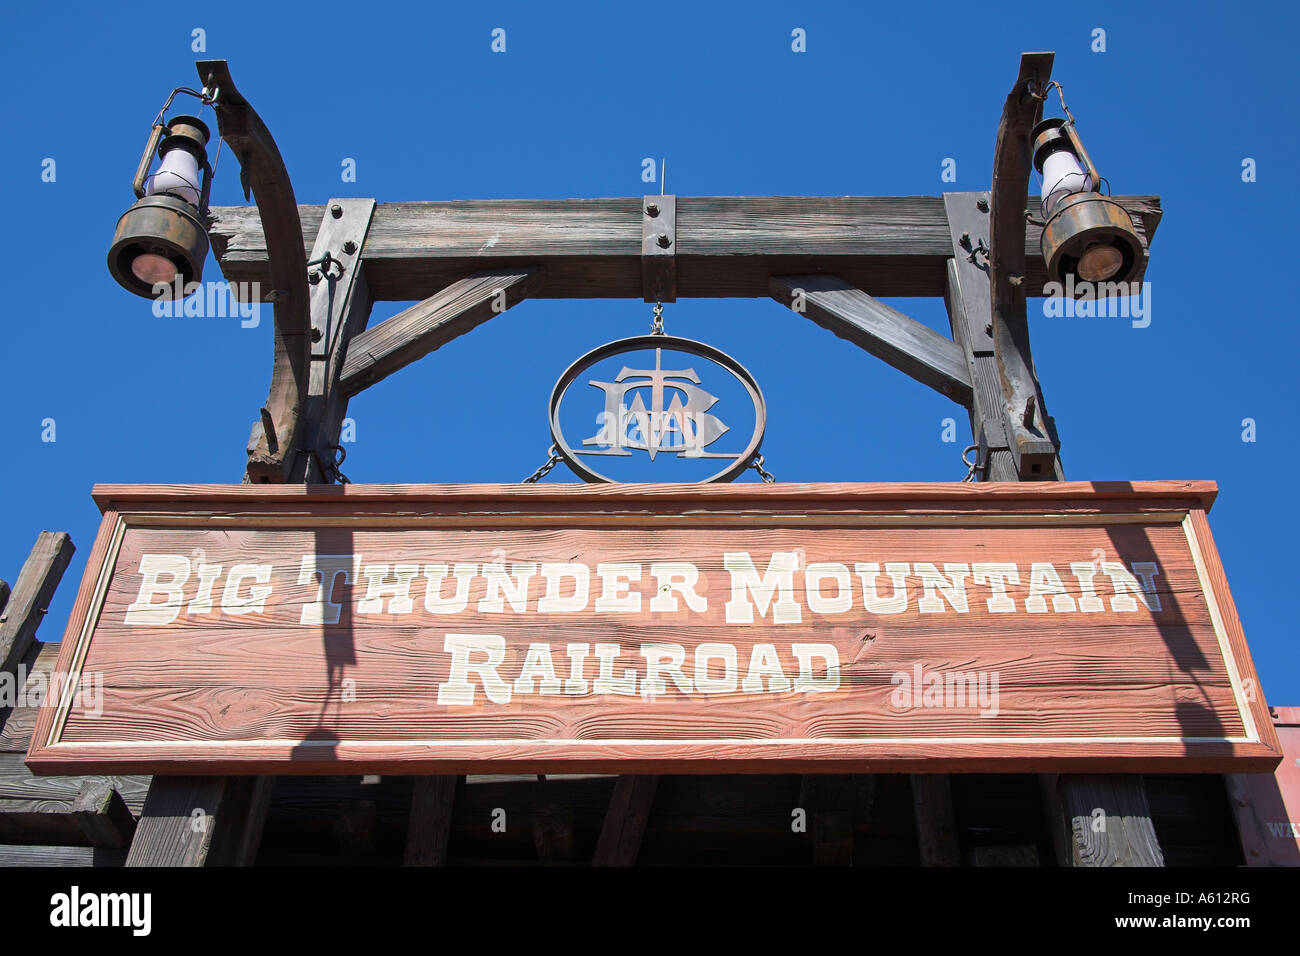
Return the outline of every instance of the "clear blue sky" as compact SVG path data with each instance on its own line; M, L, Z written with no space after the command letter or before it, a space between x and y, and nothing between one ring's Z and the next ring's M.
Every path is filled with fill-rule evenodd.
M995 4L414 4L353 3L172 5L74 3L9 7L0 46L7 77L0 93L7 147L0 151L6 225L0 236L6 294L0 398L0 574L11 581L40 529L70 531L79 551L41 631L45 641L60 637L97 525L93 482L233 482L241 478L247 432L266 394L271 361L270 320L251 330L231 320L163 319L112 283L103 260L151 120L170 87L195 83L194 59L222 56L279 141L301 203L355 195L384 200L633 196L659 190L640 181L642 158L668 156L668 191L683 195L905 195L988 188L997 120L1022 50L1051 50L1085 141L1117 193L1162 195L1166 212L1151 257L1152 325L1137 330L1121 319L1034 319L1035 357L1071 479L1211 478L1222 488L1210 519L1270 703L1300 704L1291 549L1300 532L1292 483L1300 477L1294 385L1300 333L1278 285L1295 276L1297 132L1291 99L1297 14L1286 3L1029 5L994 22ZM361 482L517 481L543 461L548 442L544 402L567 363L603 340L646 331L650 309L638 301L528 302L362 395L350 407L358 428L344 471ZM780 480L958 480L968 429L962 409L770 300L689 300L666 307L668 330L714 343L742 359L761 381L771 407L766 462ZM236 165L224 156L212 203L241 203ZM941 300L893 301L917 319L946 330ZM940 440L946 417L958 419L957 444ZM340 182L343 158L357 160L357 182ZM940 182L943 159L956 159L957 183ZM506 53L491 53L491 30L506 29ZM793 28L807 31L807 53L791 52ZM1258 182L1242 182L1243 158L1257 160ZM206 54L191 52L193 28L206 30ZM1091 52L1095 27L1106 29L1106 53ZM1257 441L1242 442L1243 418L1256 420ZM56 160L56 181L41 182L44 158ZM57 441L42 442L43 419L55 419ZM381 302L372 324L403 307Z

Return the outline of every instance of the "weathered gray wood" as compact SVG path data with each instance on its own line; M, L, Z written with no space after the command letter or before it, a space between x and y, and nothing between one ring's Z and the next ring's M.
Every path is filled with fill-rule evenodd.
M126 854L122 849L89 847L53 846L0 845L0 867L70 867L74 866L114 867L123 866Z
M533 268L483 270L453 283L430 298L360 334L350 343L339 386L344 395L354 394L467 332L535 292L545 280L541 270Z
M221 91L215 111L220 133L241 166L246 198L250 188L255 201L264 260L257 278L265 300L273 302L275 340L271 384L265 408L274 434L256 431L249 446L245 477L246 482L285 481L290 461L283 453L297 449L301 437L299 412L306 393L310 353L309 297L302 225L290 178L276 143L260 117L236 87L224 60L206 60L195 62L200 81ZM320 216L306 235L314 237ZM262 222L271 226L263 232Z
M957 867L962 865L961 849L956 825L950 777L945 774L918 774L910 776L910 781L921 865L932 867Z
M23 753L0 752L0 800L46 800L68 802L74 801L86 777L37 776L27 768ZM120 793L133 812L138 812L143 806L150 778L139 776L109 776L102 778Z
M0 614L0 671L13 673L30 648L42 619L75 549L68 534L44 531L39 534L36 542L24 564L6 606Z
M85 779L71 807L71 811L91 846L124 848L130 845L136 824L135 819L120 793L115 790L106 778L99 777Z
M327 255L342 263L342 273L336 265L313 267L313 272L321 277L310 288L310 318L312 329L306 396L301 414L303 451L299 451L289 470L290 480L321 484L334 481L334 448L346 409L346 398L339 395L336 386L351 340L365 328L371 306L364 274L364 245L375 207L373 199L332 199L328 205L332 212L323 219L310 256L313 262Z
M991 197L988 264L989 268L994 345L1004 399L1004 423L1009 444L1021 480L1053 480L1059 470L1054 427L1048 418L1042 392L1034 373L1030 350L1025 287L1026 260L1024 211L1030 174L1030 133L1041 113L1042 103L1030 96L1030 86L1046 89L1053 61L1052 53L1024 53L1017 80L1005 102L996 142Z
M1164 866L1164 859L1151 819L1151 812L1140 777L1131 775L1061 775L1040 777L1045 809L1059 865L1077 867L1139 867Z
M153 777L126 861L127 866L181 866L250 865L254 861L264 822L271 777Z
M949 339L833 275L773 276L770 285L773 298L810 318L839 337L847 340L964 406L970 406L972 390L969 368L961 348Z
M404 859L405 866L442 866L446 864L453 809L459 778L453 775L417 776L414 786Z
M4 608L8 601L11 591L10 585L4 580L0 578L0 612L3 612Z
M976 246L988 236L988 193L948 193L944 198L950 221L951 244L945 289L945 298L954 340L965 354L973 387L970 415L973 443L979 443L982 435L988 438L983 479L993 481L1014 481L1019 477L1006 437L1004 401L993 342L991 300L986 263L979 255L972 256L962 245L962 235L968 236L970 245Z
M808 273L831 266L842 279L879 297L943 295L945 261L953 254L941 197L678 197L677 202L676 296L767 297L770 275ZM367 278L375 301L423 300L471 273L488 269L545 266L549 277L537 296L555 298L643 298L641 198L541 200L484 200L378 204L366 247ZM267 260L258 213L246 207L213 207L212 250L230 281L267 281ZM1026 224L1027 291L1039 295L1047 276L1038 246L1039 228ZM1114 197L1140 219L1145 241L1153 234L1160 215L1158 196ZM300 206L299 210L307 246L326 212L324 206Z
M660 777L656 775L624 775L617 779L592 860L592 866L618 866L623 867L635 865L654 801Z

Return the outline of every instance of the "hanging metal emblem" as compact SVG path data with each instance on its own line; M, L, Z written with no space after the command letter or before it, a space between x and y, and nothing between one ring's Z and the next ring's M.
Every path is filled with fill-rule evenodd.
M766 424L766 407L762 392L750 372L730 355L706 344L657 332L607 343L579 358L559 378L550 397L549 416L554 453L587 482L615 482L597 468L602 459L648 456L650 462L666 458L684 461L716 460L722 467L699 482L729 482L757 462ZM587 405L593 414L579 417L596 425L571 443L562 428L560 411L567 398ZM720 370L740 385L746 399L724 402L710 392L699 371ZM640 360L624 366L615 374L589 376L591 369L609 358L632 353L648 353ZM681 361L686 355L708 363ZM733 385L728 391L740 395Z

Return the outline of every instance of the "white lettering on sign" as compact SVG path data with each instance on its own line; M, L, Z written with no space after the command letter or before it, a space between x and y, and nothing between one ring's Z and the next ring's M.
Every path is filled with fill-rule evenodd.
M124 613L126 625L157 627L176 624L183 608L189 616L219 613L237 617L266 614L273 594L297 586L300 603L299 625L338 626L345 612L370 618L433 614L536 615L593 614L701 615L710 611L700 567L685 561L642 563L515 562L453 563L420 560L367 564L359 554L305 554L293 568L251 563L234 564L223 576L223 565L199 562L196 567L185 555L144 553L140 558L138 592ZM971 609L995 614L1156 613L1163 610L1157 584L1162 572L1155 561L1079 561L1058 567L1050 562L846 562L818 561L801 568L800 552L776 552L759 558L743 551L723 553L717 563L728 574L724 618L727 625L805 623L805 611L828 620L855 610L873 615L973 613ZM968 593L973 586L986 594L972 606ZM763 668L762 679L779 678Z

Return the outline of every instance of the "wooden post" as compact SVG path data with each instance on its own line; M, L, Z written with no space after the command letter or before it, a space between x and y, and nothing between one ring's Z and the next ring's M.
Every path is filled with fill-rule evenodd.
M913 774L910 779L921 866L957 867L962 865L960 842L957 834L950 778L945 774Z
M69 535L45 531L41 533L23 566L14 588L0 614L0 672L13 672L29 651L40 623L75 550Z
M660 779L658 775L625 776L618 777L592 860L592 866L633 866L636 862Z
M460 778L451 774L415 777L404 859L404 866L442 866L446 864L455 794Z
M1045 775L1039 779L1059 865L1074 867L1161 867L1166 864L1151 821L1151 813L1140 777L1128 775Z

